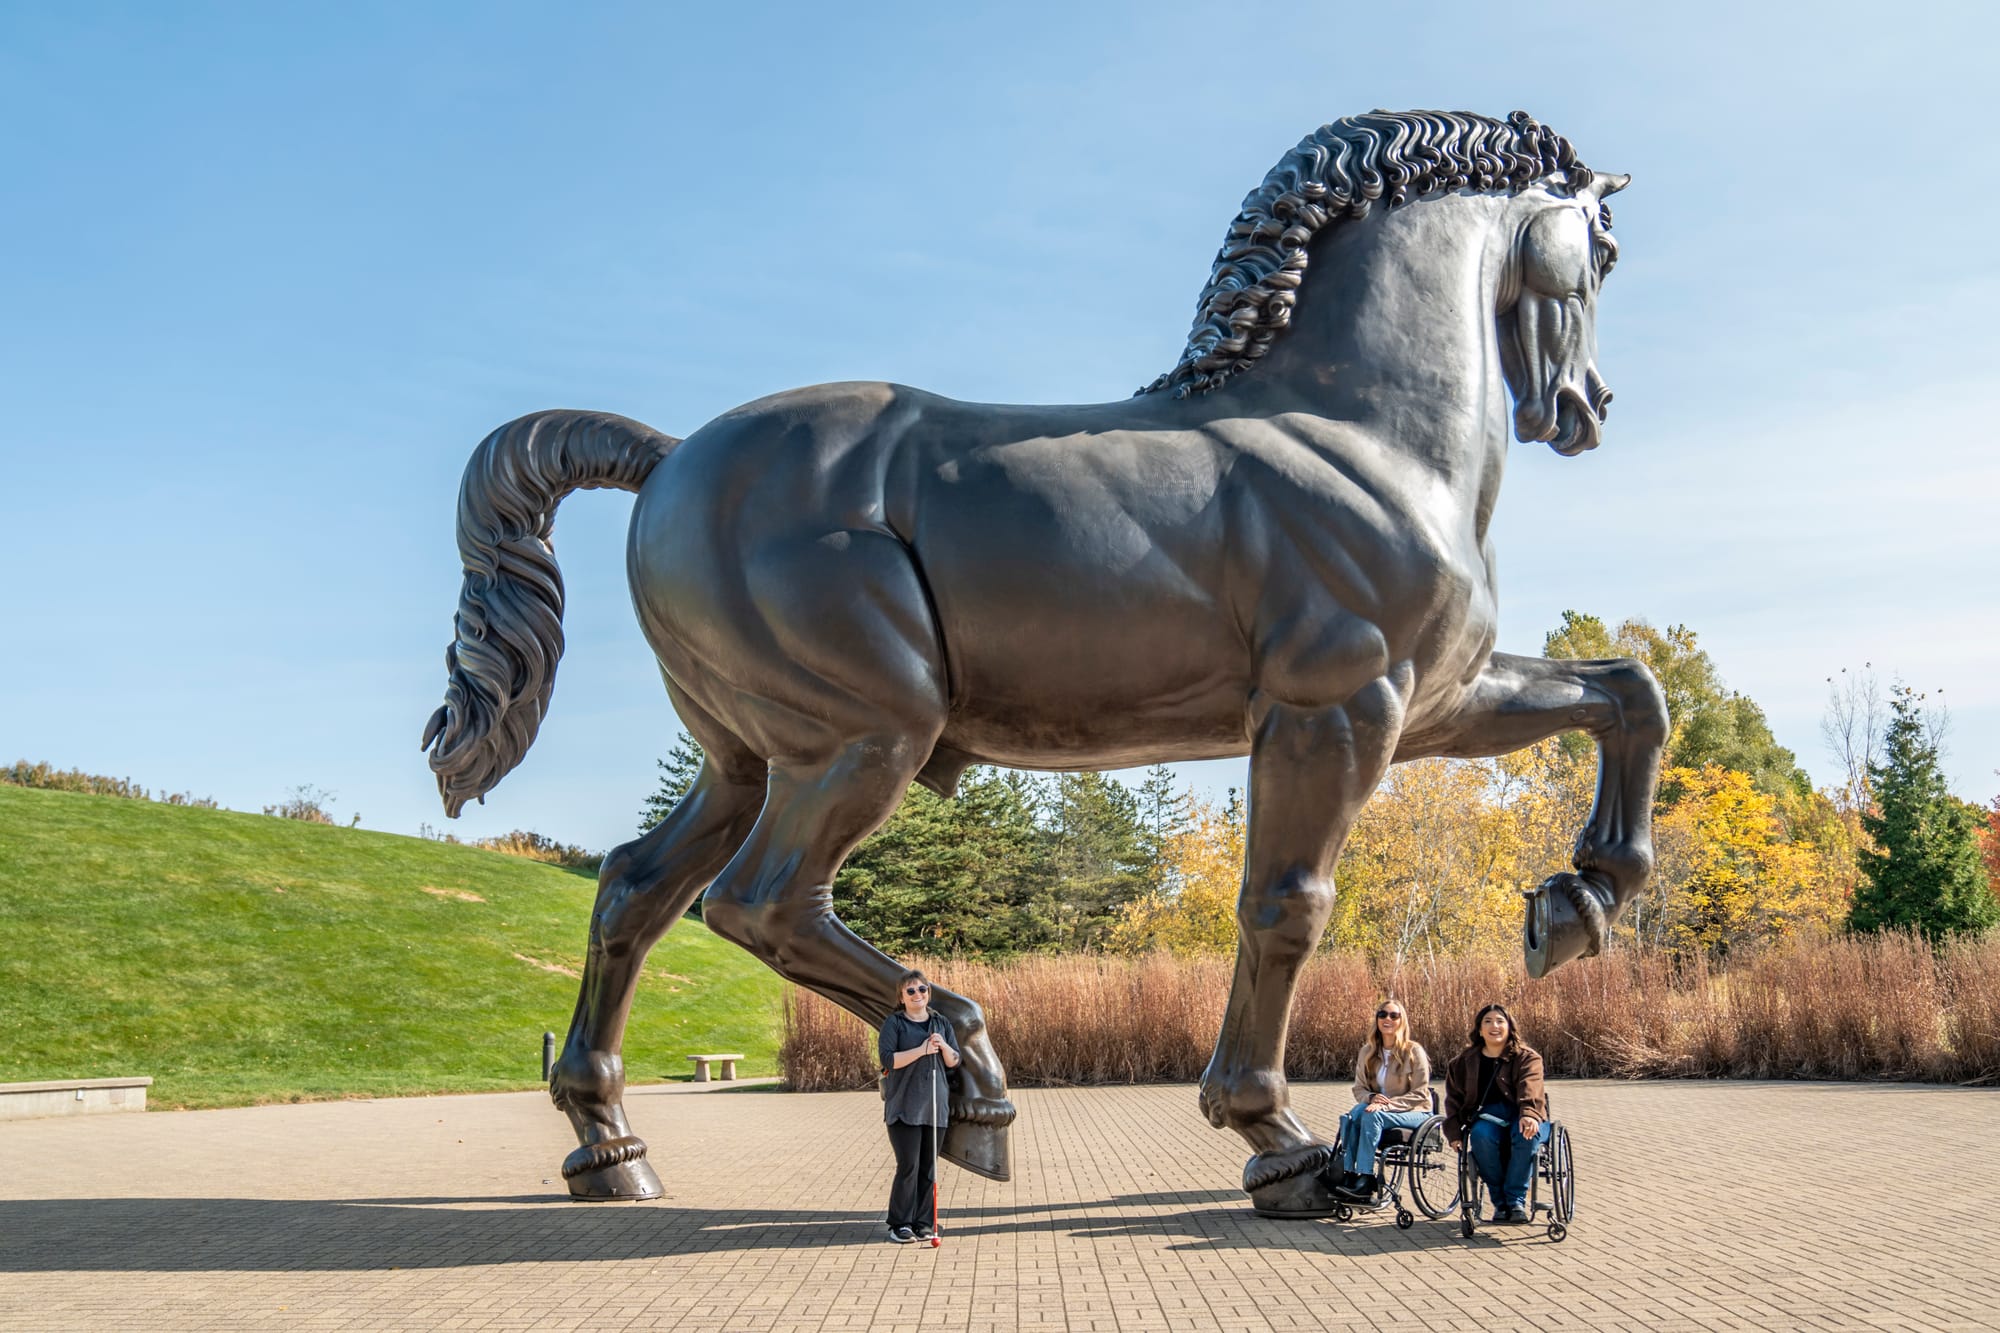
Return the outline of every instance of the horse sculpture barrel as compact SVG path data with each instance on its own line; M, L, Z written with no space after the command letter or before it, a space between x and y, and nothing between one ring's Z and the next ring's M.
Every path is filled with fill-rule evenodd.
M1530 892L1524 946L1534 975L1593 951L1651 871L1649 816L1667 715L1657 683L1635 661L1557 662L1493 652L1497 595L1489 533L1509 433L1578 455L1598 445L1610 393L1595 366L1595 300L1616 256L1605 199L1627 182L1585 168L1567 141L1526 116L1379 112L1322 126L1275 166L1231 223L1179 362L1131 399L1082 406L973 405L886 382L820 385L747 404L679 440L609 414L549 411L502 426L476 451L461 492L459 538L466 568L447 696L423 737L449 811L485 793L523 756L548 705L561 638L562 585L547 543L556 503L577 487L635 490L628 563L635 606L677 711L706 754L698 778L666 821L605 859L576 1016L550 1084L581 1142L563 1170L578 1198L650 1198L661 1188L623 1112L620 1038L644 953L705 888L705 922L794 980L878 1025L894 1007L900 965L852 934L827 907L834 873L916 779L946 794L971 763L1069 771L1248 754L1252 766L1237 972L1200 1105L1252 1147L1243 1182L1263 1212L1319 1214L1336 1206L1315 1175L1333 1149L1290 1109L1282 1043L1297 976L1327 923L1342 840L1390 763L1424 756L1496 756L1577 729L1601 747L1598 796L1573 864ZM932 999L962 1037L962 1082L943 1153L968 1169L1005 1179L1012 1103L977 1004L942 990Z

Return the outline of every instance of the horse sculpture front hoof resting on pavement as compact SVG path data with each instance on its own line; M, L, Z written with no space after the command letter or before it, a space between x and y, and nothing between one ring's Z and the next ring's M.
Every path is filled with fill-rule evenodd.
M443 703L422 736L449 815L485 795L523 758L549 708L562 639L563 584L549 542L557 503L577 488L634 491L627 564L634 606L676 711L705 754L689 792L657 827L612 851L602 867L577 1007L551 1090L579 1137L565 1174L578 1198L651 1198L660 1186L624 1116L619 1050L645 953L702 893L707 927L875 1026L895 1008L901 965L851 933L832 908L835 874L915 780L948 797L968 764L1079 771L1249 755L1249 800L1236 972L1203 1094L1205 1111L1258 1152L1243 1180L1259 1209L1292 1216L1324 1210L1316 1173L1329 1149L1289 1108L1283 1048L1295 985L1333 910L1335 865L1350 827L1392 762L1505 754L1565 731L1586 732L1599 747L1598 794L1574 864L1532 894L1524 945L1534 975L1593 951L1651 873L1649 817L1667 716L1657 683L1636 661L1555 662L1494 652L1498 598L1489 532L1510 434L1575 457L1599 445L1611 392L1596 368L1596 300L1617 256L1607 199L1628 181L1587 169L1567 140L1525 115L1381 111L1321 126L1274 166L1229 225L1179 362L1133 397L1089 405L999 406L954 401L890 382L831 384L779 394L728 412L682 440L606 412L543 411L503 425L474 450L459 493L457 536L465 571ZM945 1156L996 1180L1009 1175L1007 1079L975 1000L938 989L932 997L964 1042ZM1078 245L1115 245L1117 228L1098 223L1079 230ZM1092 301L1052 300L1053 319L1084 320ZM1086 333L1081 324L1057 327L1046 355ZM1612 496L1596 526L1644 498Z

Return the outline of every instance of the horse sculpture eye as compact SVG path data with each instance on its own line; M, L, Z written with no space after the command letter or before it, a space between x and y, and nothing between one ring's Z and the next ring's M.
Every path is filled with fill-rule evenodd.
M1536 216L1524 231L1520 252L1523 281L1533 289L1551 296L1566 295L1584 288L1592 253L1592 239L1587 223L1578 211L1568 208L1551 208Z

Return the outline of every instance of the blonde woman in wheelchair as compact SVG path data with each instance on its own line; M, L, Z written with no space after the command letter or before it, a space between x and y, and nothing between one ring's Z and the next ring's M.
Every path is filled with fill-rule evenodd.
M1425 1049L1411 1038L1404 1004L1392 998L1378 1005L1368 1040L1360 1048L1355 1064L1354 1105L1342 1118L1341 1136L1343 1175L1333 1189L1335 1197L1367 1208L1379 1204L1383 1183L1376 1171L1377 1154L1385 1131L1392 1128L1417 1129L1431 1116L1430 1063Z

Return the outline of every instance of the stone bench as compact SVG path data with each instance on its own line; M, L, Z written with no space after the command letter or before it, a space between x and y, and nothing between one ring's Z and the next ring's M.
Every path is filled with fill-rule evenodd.
M729 1054L689 1055L688 1059L695 1063L694 1082L699 1083L709 1082L711 1077L709 1067L712 1062L719 1065L716 1081L734 1081L736 1077L736 1062L746 1057L740 1054Z
M145 1111L147 1089L154 1081L149 1077L126 1077L27 1082L0 1083L0 1120L7 1120L126 1111Z

